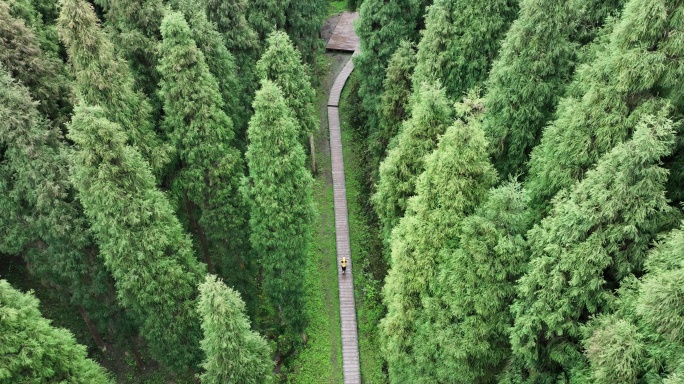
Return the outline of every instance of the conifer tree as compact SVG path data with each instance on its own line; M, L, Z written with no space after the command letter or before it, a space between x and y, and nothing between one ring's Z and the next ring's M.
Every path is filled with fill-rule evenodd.
M120 309L115 305L110 274L106 270L102 262L96 258L97 250L81 206L75 199L73 190L68 180L68 161L61 131L47 122L38 112L36 103L31 99L28 89L11 79L6 72L0 70L0 172L0 208L0 252L22 256L30 267L30 271L51 287L59 291L66 301L76 305L91 331L96 342L101 349L106 348L99 331L105 329L104 324L123 325Z
M58 8L56 2L49 0L14 0L10 2L5 2L9 7L11 16L18 19L22 19L27 27L31 29L42 51L53 57L59 57L61 50L56 30L55 21L58 15Z
M662 158L670 153L674 144L673 125L669 120L647 116L638 125L632 140L618 145L602 157L596 166L568 192L559 194L554 200L551 214L528 233L531 259L528 271L519 281L518 298L512 308L516 319L511 338L514 354L524 361L525 372L552 380L567 376L570 371L581 369L585 362L581 353L582 327L590 316L609 311L615 290L633 274L642 273L646 252L651 242L657 234L671 224L673 212L665 196L665 184L668 172L660 166Z
M254 104L254 114L250 121L248 132L249 145L246 154L249 176L243 180L242 191L250 206L250 241L258 256L263 275L263 288L269 301L277 310L280 323L287 326L288 331L301 332L305 327L307 320L304 313L305 291L304 287L306 267L311 238L311 225L314 214L312 195L312 177L305 167L305 154L297 139L299 128L293 113L286 105L282 91L272 81L264 80L261 88L256 94Z
M363 101L361 107L368 116L366 131L373 132L378 128L378 111L385 73L390 57L397 49L402 40L416 42L424 10L424 2L419 0L365 0L359 9L360 17L355 26L356 32L360 38L361 48L359 53L353 57L356 72L358 72L361 83L359 90L359 95Z
M416 62L414 48L410 42L402 41L400 45L390 58L381 98L379 128L368 140L373 160L373 169L377 172L380 161L384 158L390 142L398 133L403 121L409 118L409 98L413 90L411 81Z
M116 282L117 297L122 306L128 309L139 325L141 334L148 344L154 357L166 366L178 371L198 363L199 345L199 323L194 310L197 285L204 274L204 266L195 260L190 239L183 231L165 195L155 188L155 180L148 165L135 147L126 145L126 136L120 126L107 120L104 111L97 107L78 106L69 128L69 138L75 142L76 149L72 156L71 179L79 194L79 198L90 221L106 265L112 273Z
M300 128L300 134L303 140L319 130L319 124L316 108L316 93L310 82L310 78L307 72L307 67L302 62L301 55L294 46L285 32L278 31L271 34L267 41L268 47L257 63L257 74L260 79L272 81L280 88L288 106L293 112Z
M0 63L9 73L12 77L20 81L29 89L34 100L39 102L38 107L40 112L50 119L55 121L59 124L63 123L64 115L69 112L70 106L67 98L69 91L69 85L62 71L63 64L55 57L42 50L36 35L22 20L11 16L9 4L2 2L0 7Z
M207 13L209 20L215 22L220 33L224 36L227 48L233 54L240 58L245 58L245 56L253 56L259 45L258 35L247 22L246 16L248 4L247 0L206 0L207 6Z
M197 8L196 3L192 0L179 0L176 6L184 15L189 25L192 36L199 50L203 53L207 65L211 73L217 81L224 106L223 110L233 121L234 127L239 141L244 141L244 137L251 107L251 96L244 91L244 78L242 82L238 80L239 73L235 57L227 50L224 37L217 30L216 25L208 20L205 11Z
M228 287L219 279L212 275L207 275L206 279L199 287L199 295L197 311L201 319L201 325L204 335L201 345L206 357L202 367L206 370L200 377L202 384L262 384L271 382L273 377L272 369L273 364L270 358L270 352L267 342L257 333L251 330L249 320L245 314L245 304L241 299L239 293Z
M671 103L675 109L681 108L684 101L679 85L679 74L684 69L682 60L675 59L684 56L684 45L671 31L680 30L683 20L678 16L684 9L684 5L676 1L658 0L630 0L625 7L620 21L616 24L608 43L597 55L596 59L578 69L573 95L560 101L556 118L544 131L541 142L532 152L530 163L530 175L526 184L531 194L531 205L540 217L548 209L550 200L559 190L571 187L576 180L581 180L588 168L592 166L601 155L609 151L616 145L628 139L642 115L659 113L663 105Z
M464 217L473 213L486 194L487 189L496 182L496 174L487 157L484 135L477 122L480 118L481 101L471 99L462 104L463 111L469 111L465 121L458 121L448 128L440 140L438 148L425 159L425 172L418 178L415 196L409 200L407 212L391 235L391 268L386 278L383 293L388 312L380 325L382 347L389 366L390 382L400 383L419 382L454 382L440 378L439 368L444 362L424 358L425 351L418 341L417 334L423 325L418 321L426 316L423 300L435 289L434 284L442 261L441 252L457 247L460 224Z
M424 82L438 80L444 85L449 100L458 100L470 89L482 84L488 75L492 62L499 50L500 42L511 23L517 15L517 1L513 0L437 0L428 9L426 16L426 27L419 42L416 58L417 62L413 78L415 90Z
M38 300L30 293L24 294L15 289L5 280L0 280L0 381L11 383L56 383L95 384L113 383L105 370L92 360L87 358L86 348L78 344L69 331L51 326L49 321L42 316L38 308Z
M113 46L105 32L101 30L92 5L83 0L60 0L61 10L58 22L60 37L67 49L69 60L74 69L76 79L74 86L79 98L88 104L102 106L108 120L120 125L124 130L130 143L136 146L157 174L168 161L168 149L161 144L154 131L150 106L144 95L135 91L133 81L126 62L122 60L115 54Z
M292 40L294 44L302 55L305 62L312 66L316 65L316 59L319 51L324 48L324 43L320 36L320 29L326 15L328 7L328 1L324 0L289 0L285 12L286 19L285 30Z
M238 94L242 95L241 100L241 108L250 109L252 98L258 85L258 80L255 74L255 65L260 52L260 43L258 34L247 21L247 14L248 0L206 0L206 12L209 19L216 24L218 32L223 35L223 39L228 50L235 58L238 78L240 78ZM243 113L239 118L240 130L245 132L249 117Z
M494 63L487 83L488 91L486 98L487 109L483 127L489 138L495 165L504 177L526 172L525 164L533 147L538 144L543 128L551 118L559 99L570 82L582 45L591 42L607 16L620 10L625 0L560 1L525 1L520 2L520 13L502 44L500 56Z
M684 362L681 358L684 354L684 322L681 312L682 304L682 279L684 275L684 266L682 262L682 253L684 249L684 227L681 226L667 234L648 255L644 266L648 272L639 282L635 279L619 291L620 295L613 307L617 309L614 313L600 316L591 323L591 335L584 340L585 354L591 367L582 373L586 380L602 384L618 382L631 383L642 382L641 378L647 378L653 382L674 383L680 382L684 373Z
M424 157L432 152L437 145L439 137L451 122L453 114L445 95L444 89L438 86L425 83L414 97L412 116L403 126L387 156L380 166L377 192L371 198L383 228L384 239L388 242L392 229L396 226L406 210L408 199L414 195L416 178L424 171Z
M515 283L525 270L527 254L523 235L528 226L526 213L528 198L518 182L510 182L488 192L486 202L472 215L464 219L460 224L457 248L444 248L440 256L439 274L430 281L431 292L428 298L424 298L414 349L423 376L433 378L438 382L465 383L493 382L511 356L508 331L512 323L509 307L515 296Z
M264 42L271 33L284 27L285 23L285 12L290 0L251 0L248 2L247 17L248 22L259 37L259 41Z
M218 270L225 276L229 276L233 286L237 286L247 294L245 283L249 281L248 270L234 267L249 264L245 257L248 250L247 213L238 191L240 181L244 171L244 163L238 150L232 146L234 139L232 120L222 111L222 101L217 82L210 72L202 54L193 41L191 31L180 12L169 12L163 21L161 28L163 39L160 49L161 56L159 70L162 77L160 85L160 96L164 104L164 118L163 125L177 153L178 162L173 183L174 192L178 195L183 216L189 223L190 231L198 238L199 251L211 271Z
M166 10L163 0L95 0L106 12L106 21L110 31L114 33L114 45L118 53L127 61L131 68L131 73L138 88L143 90L146 95L152 99L153 104L157 104L154 98L159 76L156 71L157 57L154 53L157 43L160 39L160 25Z

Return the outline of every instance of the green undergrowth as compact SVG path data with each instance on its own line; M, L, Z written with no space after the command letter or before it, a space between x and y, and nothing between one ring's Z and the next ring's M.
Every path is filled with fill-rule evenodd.
M380 320L384 315L384 309L380 297L382 282L375 278L371 270L372 259L382 258L381 247L377 229L365 214L360 203L362 199L368 198L362 194L361 182L364 176L362 170L366 168L363 164L360 154L363 149L362 144L353 140L354 137L350 123L351 106L349 100L350 88L345 87L341 96L340 107L340 119L345 167L345 173L352 260L354 267L354 285L359 337L359 348L362 379L364 383L371 384L387 383L388 379L383 367L384 361L380 351L378 324Z
M343 12L348 9L347 8L347 2L346 0L343 0L339 1L329 1L328 11L328 15L327 17L333 16Z
M327 55L321 54L317 64L322 68L317 91L321 117L321 129L315 136L317 169L314 195L319 215L314 225L315 231L311 257L308 267L307 284L307 293L308 297L306 309L309 315L310 323L307 329L308 344L289 365L287 376L287 383L298 384L342 383L342 363L338 288L337 283L337 275L333 193L331 175L331 163L329 151L329 139L326 114L325 114L329 89L331 85L330 79L335 63Z

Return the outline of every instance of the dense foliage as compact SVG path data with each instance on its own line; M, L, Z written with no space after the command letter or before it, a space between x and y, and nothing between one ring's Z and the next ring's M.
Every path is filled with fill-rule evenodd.
M38 300L30 293L22 293L11 287L6 280L0 280L0 380L4 382L21 383L47 383L104 384L112 382L102 368L86 357L85 347L76 343L72 334L67 330L51 326L50 321L42 317L38 307Z
M277 324L295 332L303 332L307 322L306 313L302 311L304 300L305 264L307 263L314 211L312 195L312 177L305 167L305 153L298 139L300 126L293 112L287 105L280 87L268 80L263 80L261 89L257 92L254 103L255 112L249 124L248 135L250 144L245 155L249 174L242 182L242 192L250 207L250 239L256 253L264 278L263 282L265 294L276 311Z
M327 205L318 213L313 196L325 195L327 172L320 172L321 194L306 164L316 164L314 143L326 154L328 136L318 134L324 101L316 86L330 81L321 73L340 69L321 57L323 17L344 4L361 12L355 27L362 46L353 58L356 69L344 92L342 124L355 142L354 205L350 227L361 333L373 334L360 349L373 351L373 379L392 383L669 384L684 381L684 212L684 127L684 2L680 0L347 0L0 0L0 276L0 383L96 383L148 381L130 373L157 374L153 382L258 383L340 375L297 365L301 355L342 363L306 344L321 334L314 302L316 273L334 268L310 261L324 246L312 245L314 234L333 239L326 226Z

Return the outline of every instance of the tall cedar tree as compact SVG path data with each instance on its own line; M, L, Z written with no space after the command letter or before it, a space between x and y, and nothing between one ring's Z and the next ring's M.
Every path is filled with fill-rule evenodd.
M199 50L203 53L207 66L217 82L223 103L223 110L232 119L238 143L243 144L251 108L251 95L242 91L245 83L238 80L239 75L235 57L226 48L225 38L218 31L216 25L208 20L204 9L198 8L194 0L178 0L174 4L184 15L189 25L192 36Z
M447 97L451 100L460 100L468 90L482 84L486 79L492 63L500 47L500 42L511 23L517 15L517 0L437 0L428 9L426 16L426 28L422 33L417 53L417 62L413 78L415 90L424 82L439 80L445 87Z
M112 44L107 35L101 29L92 5L84 0L60 0L61 9L58 22L60 37L67 49L70 62L74 69L76 79L74 86L80 99L86 104L102 106L107 119L121 126L128 137L128 142L136 147L150 164L155 173L159 173L168 161L168 149L156 136L152 122L151 108L145 96L135 90L132 77L126 62L116 55Z
M538 144L542 130L552 117L559 99L570 82L582 48L587 43L593 40L606 17L620 10L626 0L593 0L565 1L553 0L541 1L523 0L520 4L520 15L513 24L502 44L499 58L494 62L487 84L488 92L485 97L487 106L483 127L488 136L495 165L503 177L526 173L526 163L532 148Z
M684 18L680 17L684 7L680 1L666 0L630 0L623 12L621 20L615 27L608 43L594 61L580 68L576 76L577 96L565 97L559 104L556 120L545 128L541 142L532 152L530 163L530 175L526 184L531 194L533 208L540 217L548 210L551 198L561 189L571 187L576 180L581 180L586 172L602 155L629 138L637 123L644 114L654 114L660 111L663 104L671 103L676 111L681 111L684 101L680 85L680 75L684 69L684 45L675 32L684 28Z
M512 308L515 318L511 339L514 354L525 362L523 375L530 374L550 380L560 380L586 364L581 352L582 327L590 316L609 311L615 290L633 274L641 274L647 250L657 233L671 223L674 210L668 205L664 186L669 172L661 167L661 159L670 153L675 142L671 121L647 116L638 125L632 140L618 145L600 159L595 168L587 172L586 177L569 191L561 193L554 199L551 214L528 233L531 259L528 271L519 281L518 296Z
M240 89L237 94L241 95L242 107L249 110L253 96L258 86L258 80L255 74L255 64L258 59L261 47L258 34L247 21L248 0L204 0L206 4L206 13L209 19L216 24L219 33L223 36L227 49L235 58L237 65L237 71ZM249 116L243 114L238 122L241 131L246 130ZM191 6L197 7L196 2L190 0Z
M264 42L271 33L284 27L285 23L285 12L290 0L251 0L248 2L247 17L248 23L258 35L261 42Z
M456 246L460 224L464 217L473 213L491 185L496 182L496 174L487 157L484 134L476 123L468 124L458 120L454 125L450 126L440 140L438 148L425 159L425 172L418 178L415 196L409 200L407 213L392 234L391 245L391 267L386 278L383 294L388 313L380 324L382 348L389 365L390 381L396 383L427 382L454 382L445 378L454 378L452 372L443 372L444 361L435 360L428 354L427 347L418 343L417 334L423 325L419 321L429 315L424 312L423 299L430 297L442 261L440 255L442 251ZM468 111L465 120L477 120L481 114L481 102L468 99L461 110ZM452 347L444 344L437 349ZM434 348L429 353L436 353Z
M197 285L204 274L205 267L194 259L190 237L184 233L165 195L155 188L155 180L148 165L135 147L126 145L126 136L120 126L107 120L102 108L78 106L69 128L69 138L75 142L76 148L72 156L71 179L79 194L79 198L95 232L105 263L115 278L118 301L128 309L140 326L141 334L147 342L154 357L163 364L177 371L186 370L199 362L199 347L200 332L198 319L194 310Z
M359 94L362 100L361 107L368 117L365 129L369 132L373 132L379 128L379 109L387 65L391 56L397 49L403 40L417 42L419 29L422 24L421 20L423 16L425 1L419 0L365 0L359 9L360 17L355 26L356 32L360 38L361 48L359 53L353 57L356 70L359 74L360 83Z
M268 344L259 334L251 330L249 320L245 313L245 305L238 292L228 287L219 279L212 275L207 275L206 279L199 287L200 295L198 301L197 311L201 320L201 325L204 335L201 345L206 357L202 365L205 371L200 377L202 384L263 384L273 382L273 362Z
M414 97L412 116L403 126L387 156L380 165L377 191L371 199L382 225L384 241L388 242L392 231L406 211L408 199L414 195L416 179L425 169L425 157L436 148L440 135L444 133L448 125L452 123L453 115L453 110L446 97L444 89L437 85L425 83Z
M153 54L160 38L160 25L166 10L163 0L93 0L105 10L106 24L109 31L113 33L116 50L129 64L138 89L142 89L145 94L152 99L154 105L156 106L155 93L159 77L156 71L156 64L157 55Z
M74 192L68 180L68 160L66 156L66 147L60 130L50 126L37 110L37 105L30 97L28 89L12 80L4 71L0 70L0 169L0 204L3 212L0 216L0 252L22 255L33 273L53 289L59 289L62 297L77 306L100 348L106 348L98 330L105 329L106 324L121 325L121 311L114 302L112 281L101 260L96 257L98 251L81 207L74 197Z
M267 41L268 47L256 65L259 79L272 81L281 89L288 107L292 110L300 128L300 135L303 141L319 130L319 123L316 107L316 93L311 84L306 65L302 63L301 53L294 46L285 32L278 31L271 34ZM311 149L313 154L313 146Z
M190 230L196 237L199 251L211 272L217 270L244 294L248 294L250 277L248 265L249 235L246 229L248 213L238 190L245 166L240 153L233 145L234 137L232 121L222 110L222 101L217 82L210 72L203 55L193 40L191 31L180 12L169 12L161 24L163 40L160 46L159 72L162 76L159 93L164 105L164 119L162 124L177 152L177 165L174 171L173 191L177 194L182 215L188 222Z
M205 0L207 8L206 11L209 19L216 24L219 32L224 36L228 50L237 57L242 59L246 56L253 57L259 47L258 35L252 28L247 21L246 17L248 4L248 0Z
M280 324L286 325L289 331L302 332L307 322L304 311L306 270L311 238L311 225L315 214L312 195L312 177L305 167L305 154L298 140L299 127L294 115L285 102L282 91L272 81L264 80L261 88L255 96L254 113L248 128L249 147L245 155L250 175L243 180L242 191L250 206L250 239L259 259L263 275L263 289L268 299L277 311Z
M390 142L398 133L403 121L409 118L409 99L412 92L412 76L416 65L415 48L411 42L404 40L390 58L387 70L387 75L384 81L383 91L379 110L380 118L378 130L371 133L368 142L373 162L373 168L376 173L380 162L384 159Z
M493 383L511 356L508 330L513 322L509 307L515 297L516 280L525 272L527 256L524 233L528 227L526 212L527 206L527 196L518 183L510 182L488 192L486 201L474 214L464 219L460 224L457 247L444 247L440 254L439 274L430 282L431 290L429 298L423 298L424 308L418 321L418 333L415 340L415 350L423 375L444 383Z
M69 331L51 326L49 321L42 316L38 308L40 302L30 293L24 294L15 289L5 280L0 280L0 381L10 383L63 383L86 384L104 384L113 382L103 368L94 361L87 358L86 348L78 344Z
M64 123L67 115L71 108L68 98L70 87L63 71L64 64L54 55L43 50L35 33L20 19L11 16L8 3L2 2L0 7L0 63L10 74L14 78L18 80L30 90L32 98L40 103L36 106L43 115L59 124Z
M653 382L672 383L681 382L684 371L684 321L681 310L682 306L684 269L682 255L684 251L684 225L667 234L648 255L644 266L648 272L641 280L630 283L620 290L620 296L614 305L615 312L597 317L591 324L591 333L584 341L585 354L590 364L590 368L581 372L583 381L604 384L619 382L624 383L641 383L644 377Z
M56 29L55 21L58 15L59 11L57 2L50 0L14 0L10 2L5 2L9 7L11 16L18 19L22 19L34 34L41 49L45 52L54 57L59 56L61 49Z
M319 53L324 46L324 43L320 36L320 29L326 16L329 4L327 0L289 0L285 12L286 19L285 30L301 53L306 63L312 66L316 66L316 59Z

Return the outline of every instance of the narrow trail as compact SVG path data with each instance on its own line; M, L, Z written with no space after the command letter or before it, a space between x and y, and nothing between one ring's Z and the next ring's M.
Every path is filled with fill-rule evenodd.
M336 79L332 87L328 102L328 116L333 185L337 259L338 266L342 257L346 257L348 262L345 275L338 269L338 281L340 304L342 351L344 384L361 384L356 313L354 297L353 276L353 268L351 256L346 192L339 113L339 101L342 90L353 69L353 61L349 60Z

